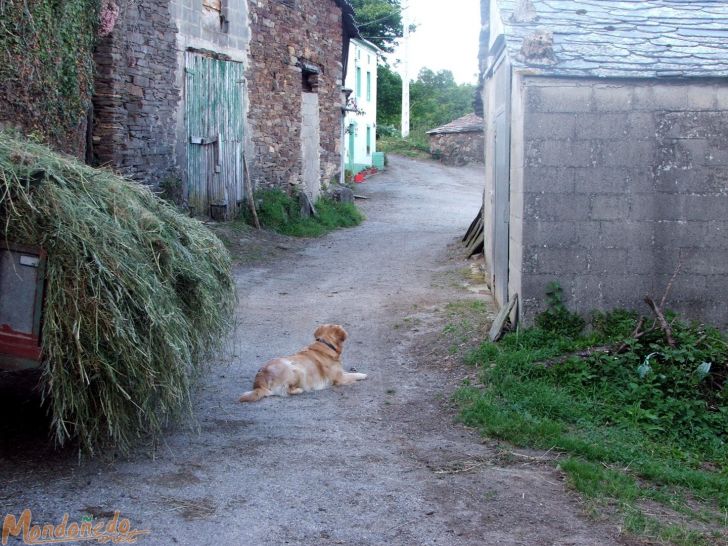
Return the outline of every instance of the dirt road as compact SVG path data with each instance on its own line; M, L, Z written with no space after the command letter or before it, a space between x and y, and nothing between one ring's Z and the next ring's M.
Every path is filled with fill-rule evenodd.
M136 528L151 530L138 544L225 545L384 545L444 544L603 545L619 543L616 527L583 518L580 502L566 490L556 469L498 447L455 423L447 398L467 370L442 361L438 334L442 331L441 311L446 302L471 297L462 289L458 269L464 266L447 252L478 210L482 188L480 168L445 168L436 164L393 158L388 171L368 181L356 191L369 197L361 206L369 219L358 228L340 231L317 240L294 242L278 258L238 268L239 324L231 348L232 362L213 365L196 400L198 431L173 430L153 452L141 448L129 459L102 458L79 464L75 452L53 453L41 445L42 436L31 429L3 439L0 464L0 513L16 513L31 507L35 523L56 522L67 512L73 521L89 515L104 519L118 509ZM245 405L236 399L250 385L256 369L268 358L287 354L310 342L315 325L325 322L343 323L351 335L344 352L345 367L369 374L369 379L355 385Z

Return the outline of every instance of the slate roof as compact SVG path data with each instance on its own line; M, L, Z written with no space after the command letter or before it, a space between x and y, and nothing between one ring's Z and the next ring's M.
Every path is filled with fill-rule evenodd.
M728 77L728 0L642 0L620 1L590 0L493 0L500 8L509 56L515 67L528 68L545 75L612 77ZM531 57L533 40L545 50Z
M462 133L475 132L484 132L484 122L483 118L478 116L474 113L470 113L447 124L431 130L426 133L429 134Z

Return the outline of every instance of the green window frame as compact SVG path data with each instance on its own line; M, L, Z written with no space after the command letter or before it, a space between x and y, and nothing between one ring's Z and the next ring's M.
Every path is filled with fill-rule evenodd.
M371 101L371 72L367 71L366 76L366 99L367 101Z
M361 97L361 68L357 66L356 71L356 93L357 97Z

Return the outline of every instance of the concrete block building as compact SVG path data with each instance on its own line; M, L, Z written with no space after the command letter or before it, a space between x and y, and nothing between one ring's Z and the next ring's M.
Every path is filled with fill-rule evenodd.
M486 137L484 213L486 259L499 305L519 295L519 317L528 324L543 307L547 283L557 280L563 288L567 306L581 313L618 307L641 309L646 293L660 298L679 265L668 306L693 318L728 327L728 157L728 26L728 4L722 2L651 0L620 2L557 0L482 0L481 75Z
M350 68L347 72L345 87L348 93L347 108L344 124L345 131L344 140L345 151L344 156L345 168L355 174L372 166L372 156L376 151L377 88L377 68L379 55L381 51L377 46L363 39L352 39L349 51L348 65Z

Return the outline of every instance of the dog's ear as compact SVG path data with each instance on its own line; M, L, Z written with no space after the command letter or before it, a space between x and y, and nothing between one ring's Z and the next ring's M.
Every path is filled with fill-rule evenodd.
M341 325L333 324L325 324L320 326L315 330L314 335L315 338L327 338L331 341L339 345L347 339L348 335L345 329Z
M344 328L340 325L332 325L332 330L339 344L344 342L348 338L348 334Z
M330 325L326 324L322 325L321 325L315 330L314 334L314 338L318 338L322 337Z

